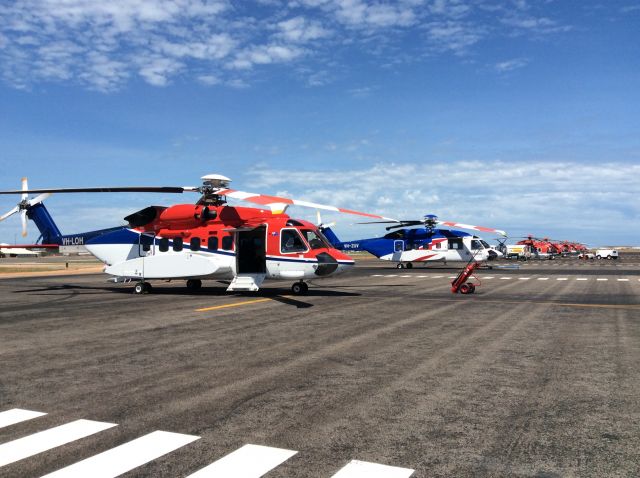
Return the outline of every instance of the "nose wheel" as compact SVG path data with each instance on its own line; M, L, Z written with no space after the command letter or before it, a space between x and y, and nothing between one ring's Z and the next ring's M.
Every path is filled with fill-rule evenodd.
M295 283L291 286L291 290L294 295L303 295L307 293L308 291L308 286L305 282L301 281Z

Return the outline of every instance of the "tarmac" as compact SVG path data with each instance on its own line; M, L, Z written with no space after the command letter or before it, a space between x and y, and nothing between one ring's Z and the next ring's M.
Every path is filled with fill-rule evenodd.
M257 294L225 294L225 285L211 281L198 293L188 293L182 281L155 283L152 294L134 296L131 285L110 284L102 274L19 277L0 279L0 476L28 478L59 471L55 476L185 477L205 468L198 476L271 477L615 477L640 476L640 254L626 254L618 261L582 261L572 258L515 264L504 261L478 273L481 284L473 295L451 294L450 283L460 264L397 270L389 263L362 259L351 273L311 283L307 296L291 296L288 282L268 282Z

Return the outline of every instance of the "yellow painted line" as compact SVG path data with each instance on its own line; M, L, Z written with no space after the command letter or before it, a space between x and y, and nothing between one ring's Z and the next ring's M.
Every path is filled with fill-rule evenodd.
M257 299L246 301L233 303L209 307L204 308L196 309L197 312L200 312L216 310L246 305L258 303L262 302L271 301L271 298L260 298L262 299Z

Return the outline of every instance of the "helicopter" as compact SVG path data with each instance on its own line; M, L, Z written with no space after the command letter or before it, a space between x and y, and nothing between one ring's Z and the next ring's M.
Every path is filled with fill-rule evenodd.
M476 261L492 260L501 257L502 253L496 250L480 237L459 230L435 228L439 226L472 230L490 233L496 233L506 237L506 232L497 229L446 221L440 221L434 214L427 214L422 219L414 220L390 220L361 223L366 224L395 223L387 228L388 233L382 237L341 242L330 227L320 227L321 231L331 242L333 246L341 250L350 251L364 250L383 260L397 262L396 268L412 268L414 262L421 263L436 261L462 261L467 262L472 259ZM423 226L418 229L414 226Z
M58 247L82 245L93 255L105 264L104 272L112 276L112 282L135 283L134 292L139 294L152 292L151 280L185 280L188 290L197 291L207 279L228 282L227 291L258 291L264 279L294 281L290 291L297 295L308 292L307 280L324 278L345 272L354 266L354 260L331 245L317 226L310 222L292 218L284 212L289 206L294 205L386 220L393 220L378 215L288 198L240 191L228 188L231 179L219 174L210 174L202 177L202 187L113 187L29 189L24 177L21 190L0 191L0 194L21 194L21 200L16 207L0 217L1 221L17 213L21 214L24 237L28 218L33 220L42 235L32 247ZM43 203L53 193L96 193L100 192L180 193L193 192L201 194L196 204L177 204L169 206L150 206L126 216L127 225L71 235L62 235ZM227 204L227 197L255 204L259 207L240 207ZM29 200L29 194L40 194Z

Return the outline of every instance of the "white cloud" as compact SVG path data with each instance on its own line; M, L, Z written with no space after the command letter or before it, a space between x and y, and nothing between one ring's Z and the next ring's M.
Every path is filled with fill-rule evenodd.
M274 174L272 169L255 169L248 176L254 190L268 192L296 184L305 185L298 190L291 191L297 198L405 219L419 218L428 213L434 213L443 219L503 228L513 235L531 232L551 234L555 231L591 229L594 237L601 233L604 241L606 234L624 224L631 226L640 220L640 205L636 200L640 192L640 166L613 162L596 165L569 162L551 163L540 161L520 163L470 161L440 165L394 164L386 163L363 169L324 171L290 171L285 175ZM343 232L354 236L370 233L371 229L350 230L343 226L355 221L342 215L339 219ZM296 209L292 214L306 218L307 211ZM493 171L493 174L477 174L481 171Z
M527 66L529 62L526 58L516 58L506 61L500 62L494 65L495 69L500 72L503 73L515 70Z
M226 85L247 85L257 74L249 71L261 66L296 62L293 73L311 86L321 86L340 76L345 67L339 54L356 48L360 55L387 56L379 65L389 68L402 62L424 58L424 53L464 55L486 38L518 34L535 36L566 31L570 28L548 15L536 15L537 9L521 0L506 5L462 0L300 0L292 1L260 0L260 9L226 0L120 0L113 2L90 0L23 0L0 3L0 78L6 83L22 89L46 80L64 83L79 83L91 89L111 91L121 88L131 79L138 77L153 85L164 86L179 74L184 80ZM425 44L413 43L398 54L398 42L417 31L425 32ZM217 81L203 80L203 71L217 71ZM304 67L313 73L300 75Z
M278 23L279 36L284 39L293 42L298 42L302 43L327 37L331 35L330 31L322 27L320 23L310 21L301 16L299 16Z

